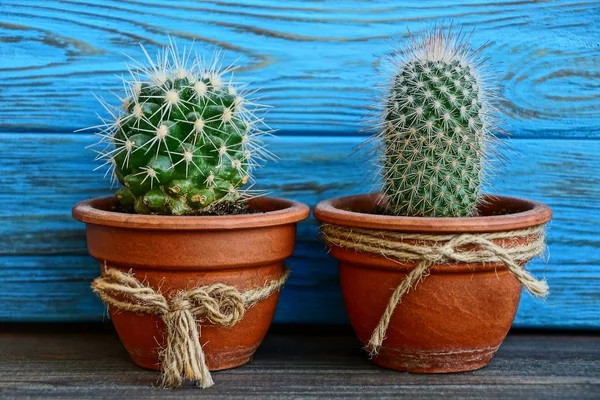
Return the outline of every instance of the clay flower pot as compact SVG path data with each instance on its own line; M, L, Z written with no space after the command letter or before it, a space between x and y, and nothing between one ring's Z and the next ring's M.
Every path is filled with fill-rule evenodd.
M106 197L89 200L77 204L73 209L73 217L87 224L87 240L89 253L100 262L103 272L109 268L133 274L136 278L169 299L179 292L206 285L221 283L243 291L262 287L267 282L278 279L284 274L283 261L293 253L297 222L307 218L310 209L304 204L277 198L263 197L251 200L250 205L261 213L230 216L162 216L129 214L110 211L113 198ZM217 326L205 321L197 321L201 344L209 370L218 370L236 367L248 362L265 336L274 315L279 296L278 291L247 309L242 319L231 327ZM116 310L109 306L110 315L119 336L134 362L145 368L160 369L159 353L165 346L164 322L155 315Z
M422 252L432 259L426 273L418 277L392 310L387 328L380 332L382 340L379 347L372 351L373 361L381 366L402 371L426 373L441 373L474 370L485 366L492 358L508 333L516 313L523 286L502 262L457 262L420 246L429 234L446 239L459 237L464 244L455 249L459 258L474 250L480 255L489 254L472 241L484 234L495 245L508 252L518 248L533 249L520 254L514 268L522 271L525 263L543 247L543 225L551 219L551 211L547 206L539 203L510 197L488 196L486 206L481 207L480 216L468 218L441 218L399 217L374 214L380 195L359 195L324 201L318 204L314 211L332 255L339 260L341 289L349 319L360 341L369 348L392 296L399 287L420 264L418 260L404 260L403 256L391 257L389 248L401 254L407 249ZM543 292L546 285L523 272L522 279L530 279L531 285ZM373 251L357 250L353 235L364 232L358 239L361 248L369 244ZM336 233L340 228L344 234L328 238L328 232ZM448 242L438 242L440 246Z

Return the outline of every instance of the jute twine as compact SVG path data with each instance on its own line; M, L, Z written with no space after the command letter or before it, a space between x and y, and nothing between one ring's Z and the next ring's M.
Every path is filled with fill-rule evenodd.
M220 283L198 287L185 291L181 291L168 300L159 292L143 284L131 274L114 269L106 269L102 277L96 278L92 284L92 289L106 305L116 310L155 315L161 318L165 324L166 347L161 353L161 378L160 387L171 388L180 386L184 378L195 381L198 386L206 388L214 384L205 360L205 356L200 342L197 321L210 323L230 328L243 318L247 309L281 289L289 274L289 269L278 279L272 280L261 287L240 293L235 287Z
M414 262L416 265L394 291L388 302L381 318L365 347L372 357L377 355L383 343L392 316L403 296L407 293L429 274L429 270L434 264L447 263L451 264L462 263L502 263L517 280L533 295L541 297L546 296L549 291L546 280L538 280L522 268L521 264L544 252L545 248L545 226L541 225L529 228L502 232L470 234L430 234L408 233L347 227L323 224L321 230L324 238L328 245L379 255L397 262ZM500 240L510 241L510 239L520 238L533 236L534 240L529 243L513 245L503 245L496 242Z

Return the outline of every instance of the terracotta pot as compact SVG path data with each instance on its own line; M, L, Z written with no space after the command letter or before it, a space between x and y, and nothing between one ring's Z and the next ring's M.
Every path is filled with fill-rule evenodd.
M306 218L310 212L306 205L282 199L265 197L253 199L250 205L263 213L228 216L163 216L128 214L110 211L113 197L91 199L80 203L73 208L73 218L87 223L87 243L90 254L104 266L127 272L131 270L137 279L142 280L169 299L178 291L219 282L233 286L242 291L262 286L267 282L281 277L284 272L283 261L293 253L297 222ZM230 328L202 324L200 335L209 370L219 370L239 366L249 361L266 334L275 312L279 293L275 293L249 309L242 320ZM158 317L130 312L111 312L111 318L121 340L135 363L146 368L159 369L159 349L164 348L164 324Z
M394 312L379 354L372 361L382 366L403 371L426 373L441 373L474 370L485 366L492 358L503 341L515 317L521 294L521 285L501 263L475 264L433 264L428 276L404 296ZM375 194L346 197L323 201L316 206L314 213L320 222L348 227L363 228L410 233L473 233L509 231L543 224L551 220L551 210L543 204L511 197L489 196L487 206L481 208L480 216L468 218L440 218L398 217L373 214L380 196ZM339 262L341 287L346 308L352 325L361 342L365 345L379 321L393 291L415 266L415 262L398 262L373 254L364 253L332 245L331 253ZM533 241L533 237L503 239L508 246Z

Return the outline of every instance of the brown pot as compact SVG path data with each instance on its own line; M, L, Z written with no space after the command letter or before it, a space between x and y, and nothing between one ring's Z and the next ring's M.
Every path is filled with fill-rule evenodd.
M522 289L515 277L501 263L475 264L433 264L428 276L402 297L393 314L379 353L372 360L381 366L403 371L426 373L441 373L474 370L485 366L492 358L503 341L515 317ZM478 217L453 218L398 217L373 214L380 197L376 194L345 197L324 201L318 204L313 213L322 224L408 233L474 233L510 231L544 224L551 219L551 209L540 203L510 197L488 196L487 206L482 207ZM393 292L415 266L417 262L399 262L377 255L331 245L331 254L339 260L341 289L350 321L360 341L365 345L376 327ZM508 246L531 242L532 236L501 240Z
M261 287L267 282L281 277L284 272L283 261L293 253L297 223L308 216L309 208L303 204L278 198L262 197L251 200L250 205L263 213L228 216L163 216L128 214L110 211L113 198L107 197L83 201L73 208L73 217L87 224L87 243L90 254L104 266L127 272L132 271L136 278L160 292L168 299L179 291L219 282L233 286L240 291ZM265 336L274 315L279 296L277 292L248 309L243 318L231 328L202 323L200 340L209 370L218 370L236 367L249 361ZM160 318L151 315L111 310L110 315L121 340L135 363L145 368L159 369L159 350L165 346L164 325Z

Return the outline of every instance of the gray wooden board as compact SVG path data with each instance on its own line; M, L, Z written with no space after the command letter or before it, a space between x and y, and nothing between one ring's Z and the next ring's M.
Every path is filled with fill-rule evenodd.
M0 398L126 399L243 398L398 398L452 398L597 399L600 392L600 336L589 335L525 334L511 334L487 368L467 373L436 375L424 375L404 373L383 369L369 362L355 338L347 334L269 334L250 364L235 369L213 373L216 385L204 391L187 382L182 388L171 391L152 389L158 378L157 372L142 369L133 364L114 333L66 332L61 333L12 332L0 334Z
M93 172L92 154L83 148L93 141L89 135L65 134L32 134L0 134L1 161L0 166L0 236L0 320L23 321L77 321L101 320L105 315L102 305L92 294L89 284L98 272L98 265L87 255L83 225L71 219L70 209L78 200L110 193L108 181L102 180L102 172ZM600 327L600 186L598 178L600 174L600 140L519 139L512 141L512 147L522 155L512 155L512 161L495 180L495 192L526 197L546 202L554 209L554 219L548 233L549 263L533 262L530 269L539 277L546 277L552 293L544 302L524 294L515 325L523 327ZM370 168L359 158L348 156L362 139L355 137L302 137L276 138L270 142L270 147L281 159L258 172L256 188L267 190L273 195L297 199L313 206L322 199L369 191L372 179L364 172ZM346 319L337 282L337 267L318 237L316 221L312 217L299 225L295 255L288 262L293 274L283 291L275 321L287 323L345 323Z

